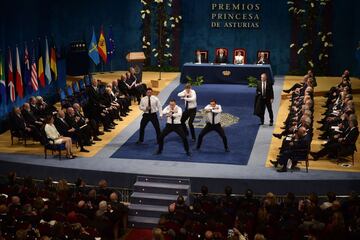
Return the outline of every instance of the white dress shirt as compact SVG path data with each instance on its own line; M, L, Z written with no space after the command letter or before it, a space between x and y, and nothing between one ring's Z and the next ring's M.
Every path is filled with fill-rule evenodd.
M182 109L178 106L176 105L174 109L172 110L169 104L168 106L163 109L162 113L166 115L167 117L167 123L170 124L181 124Z
M143 97L140 102L139 108L145 113L155 113L159 111L160 115L161 118L162 114L162 107L160 101L157 97L152 95L151 97L150 95L151 111L150 111L149 107L148 109L149 105L149 97L147 96Z
M206 115L207 117L206 122L210 123L211 124L216 124L220 123L220 120L222 109L221 105L217 104L216 105L214 108L209 104L203 109L207 112Z
M178 97L183 98L185 102L185 109L186 107L186 102L188 105L188 109L192 109L197 107L197 103L196 101L197 97L196 96L196 92L192 89L191 88L189 93L187 93L186 90L181 91L183 92L178 93Z
M62 143L62 139L59 139L60 135L60 134L54 125L55 124L46 124L44 129L46 134L47 138L49 138L55 141L55 144L59 144Z
M240 56L236 55L234 60L234 64L243 64L244 62L244 58L241 54Z

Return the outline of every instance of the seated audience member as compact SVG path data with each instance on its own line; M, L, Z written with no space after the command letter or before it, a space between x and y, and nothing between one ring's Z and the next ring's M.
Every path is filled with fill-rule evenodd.
M277 170L279 171L277 172L286 172L287 170L287 165L289 158L292 161L291 168L293 168L297 165L296 158L297 150L303 150L307 151L307 149L310 143L310 136L305 132L307 131L305 127L300 127L297 131L294 137L287 145L286 150L284 147L278 156L277 160L275 161L270 160L271 163L276 167L281 164L282 168Z
M118 81L118 87L120 94L125 95L128 100L129 98L130 102L129 100L129 106L131 105L131 98L128 85L126 81L127 81L127 79L126 75L122 75L121 74L120 79L116 80Z
M74 111L76 116L79 117L79 121L83 123L84 124L89 124L91 136L93 136L93 141L101 141L101 139L97 136L99 135L103 135L104 133L100 131L99 130L99 124L93 119L86 118L83 113L82 113L80 104L76 103L74 103L73 106Z
M135 96L137 100L138 104L140 104L141 97L143 97L146 95L146 91L147 87L146 84L142 83L141 79L138 79L136 75L135 69L132 66L131 68L130 66L129 71L127 74L127 81L126 79L127 86L132 96Z
M10 123L12 127L12 129L18 132L19 133L24 134L27 136L31 136L35 141L39 141L43 143L43 139L41 135L41 133L38 127L34 125L30 124L27 124L23 116L19 107L14 107L12 114L10 114Z
M270 63L268 58L265 53L266 52L260 52L258 55L257 64L268 64Z
M54 124L59 133L63 136L70 137L72 140L77 141L80 147L80 152L90 152L84 148L85 140L81 135L77 129L69 122L68 121L65 116L65 112L63 110L59 110L57 116L54 120Z
M37 96L36 99L36 103L39 115L39 117L44 118L49 115L52 115L57 113L57 109L53 106L46 103L42 96Z
M117 119L121 121L123 120L120 115L120 109L121 109L120 105L116 102L114 101L115 99L112 95L112 91L110 86L106 86L105 90L102 96L102 103L106 108L110 115L112 120L113 121L116 119ZM114 121L113 124L116 125L118 125L114 123Z
M311 85L312 87L316 87L317 85L314 75L312 71L313 70L309 70L305 76L303 77L301 82L300 83L296 83L290 88L286 90L283 90L284 93L289 93L293 91L301 91L299 90L305 88L310 85L309 83L309 79L311 79Z
M244 64L244 56L243 56L241 51L237 51L237 52L234 58L234 64Z
M42 127L43 123L40 119L38 119L31 109L30 104L28 103L24 103L21 112L24 118L27 125L31 125L36 127L40 129Z
M66 111L65 118L66 122L73 128L75 129L75 133L78 139L80 147L83 149L83 152L88 152L81 146L90 146L95 143L91 141L91 135L90 126L78 116L77 117L74 110L72 107L68 107Z
M45 130L46 137L53 140L55 144L60 144L64 143L67 152L66 155L67 158L72 159L74 158L74 156L72 152L72 141L70 137L65 137L60 135L60 134L57 130L54 124L54 117L51 115L50 115L46 117L45 122L45 126L44 130Z
M228 58L227 54L224 49L220 48L217 52L217 54L215 58L215 63L220 63L218 64L224 63L228 63Z
M194 64L195 63L199 63L199 64L203 63L207 63L208 62L207 58L205 54L201 54L201 51L199 50L197 50L195 54Z
M42 121L44 121L44 118L40 118L40 115L38 107L36 103L37 101L36 102L36 97L32 96L29 98L29 102L31 110L36 117L37 118L41 120Z
M347 131L342 137L336 139L338 140L334 140L331 144L325 145L325 147L318 152L310 152L315 161L321 157L328 155L328 157L333 158L337 158L340 156L345 156L353 153L356 148L355 144L359 135L358 124L358 123L357 119L353 118L354 119L349 120L348 125L349 123L349 127Z
M117 80L113 80L112 83L111 87L112 89L112 93L116 99L114 100L120 104L122 108L122 112L126 115L130 110L129 108L131 104L131 99L123 92L120 89L118 85L119 85L119 81Z

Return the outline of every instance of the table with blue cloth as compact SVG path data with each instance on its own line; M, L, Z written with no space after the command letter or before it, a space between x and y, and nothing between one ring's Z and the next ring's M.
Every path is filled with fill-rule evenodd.
M262 73L266 73L268 77L268 80L274 83L274 80L272 72L271 65L267 64L268 65L246 64L242 65L230 64L217 64L209 63L199 64L189 63L185 63L182 68L181 75L181 83L185 83L188 82L187 76L195 80L196 77L203 76L204 82L206 84L248 84L248 77L254 77L260 80L260 76Z

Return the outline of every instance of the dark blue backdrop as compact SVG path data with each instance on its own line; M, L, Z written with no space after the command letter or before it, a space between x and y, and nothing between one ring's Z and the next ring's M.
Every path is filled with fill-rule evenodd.
M78 0L74 1L46 0L13 0L2 3L0 48L4 49L8 45L13 46L17 43L28 41L37 37L53 34L57 42L58 46L65 45L74 40L79 40L83 39L89 42L91 37L91 30L94 25L97 34L102 23L107 34L109 26L113 26L114 36L116 43L116 55L113 65L114 69L125 69L127 65L124 59L127 52L141 50L141 24L140 11L142 7L140 0L122 0L92 1ZM183 21L181 35L181 63L193 60L193 50L197 48L211 49L210 56L212 60L214 48L220 46L227 47L231 49L235 47L243 47L248 50L250 62L254 61L256 50L263 48L271 50L271 57L273 68L275 74L286 74L288 70L290 35L291 29L286 1L280 0L275 1L264 0L248 1L261 4L261 28L256 30L230 29L210 29L210 2L238 2L242 3L246 1L228 0L181 0ZM360 74L359 65L355 57L355 50L360 39L360 30L357 10L360 9L360 3L356 0L349 0L345 2L341 0L333 0L333 25L334 47L330 74L339 74L344 68L348 68L354 73Z

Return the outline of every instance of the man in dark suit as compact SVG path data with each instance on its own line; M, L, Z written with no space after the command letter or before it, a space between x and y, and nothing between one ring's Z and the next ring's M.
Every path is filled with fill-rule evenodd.
M28 136L30 135L34 140L38 141L43 142L43 138L42 137L39 129L35 126L31 125L27 125L25 120L23 116L19 107L15 107L12 114L10 116L10 120L11 128L19 133L23 135Z
M307 149L308 146L311 140L310 134L307 134L307 129L304 127L300 127L295 134L293 140L292 138L286 146L282 146L282 148L284 148L278 156L278 160L274 161L270 160L271 163L276 167L281 164L282 168L278 169L278 172L286 172L287 170L287 165L288 159L292 159L292 167L296 166L297 162L295 161L297 152L296 150Z
M337 139L337 141L333 141L331 144L325 145L325 147L318 152L310 152L310 154L314 159L315 160L319 159L319 158L327 155L331 158L336 158L340 155L345 156L353 153L356 149L356 142L359 135L358 124L357 118L353 118L349 120L349 128L345 135L342 137Z
M30 104L28 103L24 103L21 111L25 121L27 125L31 125L37 127L39 130L42 127L43 123L40 119L37 119L37 118L33 112L31 110Z
M224 63L228 63L228 57L226 52L225 54L225 50L221 48L217 51L216 59L215 57L215 63L220 63L218 64Z
M258 64L268 64L270 63L268 57L269 56L266 56L264 52L260 52L258 56L257 63Z
M262 73L261 76L261 81L258 81L257 85L255 103L254 110L254 114L258 116L261 122L260 126L264 124L264 120L265 108L267 108L269 115L270 120L270 124L268 125L272 126L273 124L273 116L272 105L274 97L273 87L272 86L271 82L268 81L266 73Z

